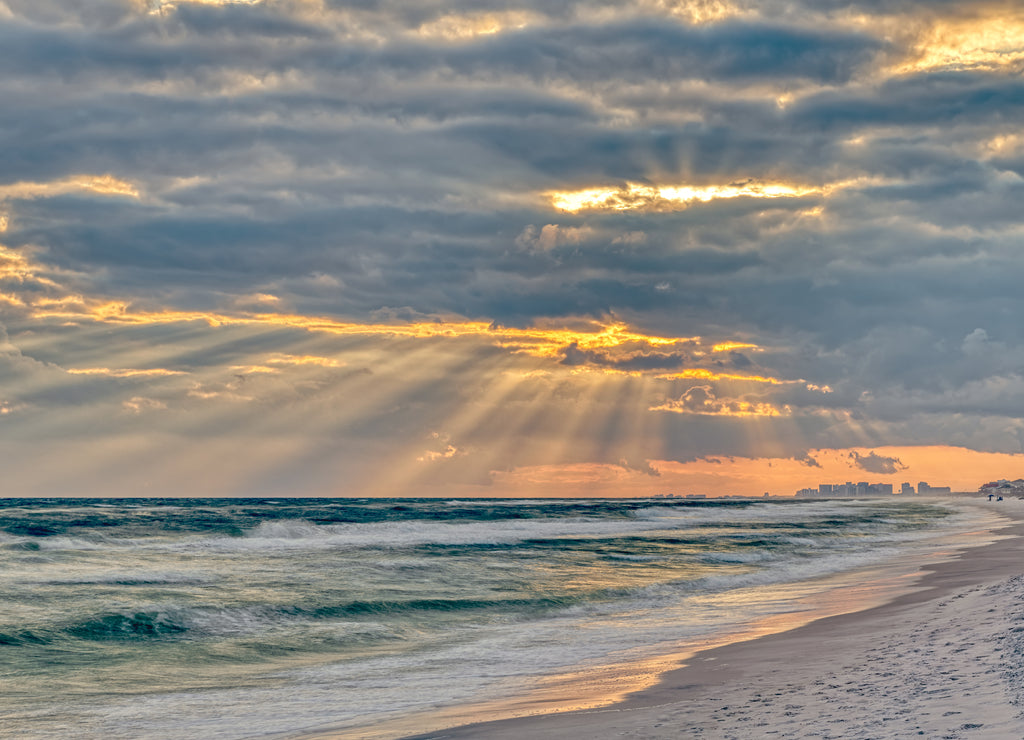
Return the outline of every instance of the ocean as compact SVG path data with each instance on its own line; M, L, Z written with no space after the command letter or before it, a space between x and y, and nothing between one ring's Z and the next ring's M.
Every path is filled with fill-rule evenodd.
M799 613L853 599L865 582L898 583L924 561L976 537L997 520L978 507L903 497L868 500L618 500L218 499L0 499L0 725L6 738L289 738L331 727L342 737L388 737L445 708L489 704L558 683L558 677L633 676L623 667L741 633L773 615Z

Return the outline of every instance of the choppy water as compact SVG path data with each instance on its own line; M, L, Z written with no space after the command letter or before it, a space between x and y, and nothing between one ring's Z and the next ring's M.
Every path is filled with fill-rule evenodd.
M762 615L794 608L792 597L818 578L922 551L942 534L979 525L979 515L928 502L894 499L864 501L571 501L301 500L0 500L0 727L13 738L74 738L244 738L328 726L360 727L433 706L487 699L535 676L611 662L652 645L735 629Z

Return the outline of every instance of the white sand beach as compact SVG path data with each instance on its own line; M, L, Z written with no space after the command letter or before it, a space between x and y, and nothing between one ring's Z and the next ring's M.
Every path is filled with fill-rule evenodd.
M432 731L417 738L520 740L528 737L573 740L692 738L829 738L840 740L923 737L930 738L1023 738L1024 728L1020 705L1024 692L1024 501L1009 500L995 504L1011 519L993 544L966 549L945 561L927 567L911 588L888 603L865 610L821 619L792 630L696 653L681 667L664 674L656 685L626 697L622 702L599 709L531 716Z

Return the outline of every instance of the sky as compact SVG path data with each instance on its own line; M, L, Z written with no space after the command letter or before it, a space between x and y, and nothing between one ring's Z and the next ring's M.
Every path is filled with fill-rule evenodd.
M1024 9L1020 2L777 0L417 0L0 0L0 496L599 496L784 494L825 481L928 482L961 490L1024 474Z

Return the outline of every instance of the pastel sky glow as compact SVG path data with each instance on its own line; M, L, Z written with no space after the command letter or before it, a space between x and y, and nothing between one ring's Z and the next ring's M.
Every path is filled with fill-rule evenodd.
M535 2L262 0L0 0L0 447L5 495L641 496L659 493L782 494L825 481L931 482L969 490L994 477L1024 477L1024 11L1017 2L774 0L574 0Z

